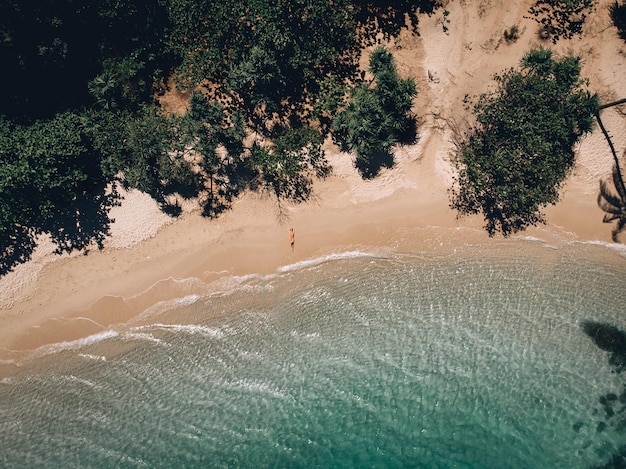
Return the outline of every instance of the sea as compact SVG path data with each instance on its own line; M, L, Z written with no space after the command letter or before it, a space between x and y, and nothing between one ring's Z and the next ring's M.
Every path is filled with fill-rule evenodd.
M329 253L281 267L271 274L221 277L219 288L151 306L138 320L83 339L41 347L18 363L4 362L0 379L0 468L569 468L615 467L626 442L626 374L612 363L610 352L597 346L582 325L589 321L626 331L626 249L619 245L568 241L551 244L538 239L521 237L414 250L358 248Z

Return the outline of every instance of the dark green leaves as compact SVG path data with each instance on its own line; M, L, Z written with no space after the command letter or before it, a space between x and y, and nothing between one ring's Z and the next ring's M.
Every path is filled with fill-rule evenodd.
M355 164L364 177L374 177L383 165L389 167L393 165L392 147L396 144L411 143L416 140L416 119L411 113L412 101L417 92L413 79L402 79L398 76L392 55L382 47L374 50L370 59L370 72L373 76L372 87L365 84L356 87L352 90L350 99L345 109L338 113L333 121L333 137L343 151L350 151L356 154Z
M35 244L35 236L39 233L49 233L60 251L86 248L93 242L100 244L108 232L109 222L107 215L108 208L115 203L115 192L106 194L104 189L106 182L90 146L80 116L70 113L63 113L48 121L38 121L28 127L17 126L0 119L0 225L0 273L10 270L14 263L28 259Z
M481 95L475 107L477 124L460 144L454 159L458 172L456 184L452 191L452 206L462 214L483 213L490 236L501 231L505 236L543 222L542 207L558 202L558 190L574 163L573 146L582 134L590 131L598 104L597 96L588 92L579 76L580 68L579 59L570 57L555 61L549 50L540 49L529 52L522 61L520 69L507 71L495 77L498 86L495 92Z

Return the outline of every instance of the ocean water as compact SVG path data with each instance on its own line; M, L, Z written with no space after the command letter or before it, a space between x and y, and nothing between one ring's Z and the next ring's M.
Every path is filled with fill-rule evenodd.
M603 245L565 244L556 247L534 240L521 239L422 252L343 252L280 268L275 274L230 279L229 287L206 295L191 295L150 310L136 323L75 342L44 348L0 378L0 468L56 467L212 467L539 468L587 468L606 463L626 440L618 405L613 416L600 401L602 396L624 392L624 376L610 367L607 353L599 349L580 327L585 319L614 325L626 331L626 252Z

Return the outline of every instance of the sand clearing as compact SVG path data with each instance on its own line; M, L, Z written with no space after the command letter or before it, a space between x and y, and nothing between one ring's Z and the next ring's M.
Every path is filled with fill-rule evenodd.
M286 217L279 219L274 199L250 192L237 201L231 210L215 221L203 218L193 210L174 221L161 213L150 198L137 192L128 193L122 207L115 208L111 237L102 251L58 257L44 240L31 260L0 280L0 359L10 359L44 344L75 340L135 321L141 312L157 304L225 288L224 279L236 275L276 272L279 267L315 257L355 249L437 249L440 245L473 242L490 242L477 216L456 220L456 213L448 207L448 193L453 171L448 160L452 148L450 122L462 127L471 118L464 104L465 95L478 95L493 86L492 75L508 67L516 66L526 50L539 45L552 46L537 39L538 24L523 18L531 2L485 0L477 2L457 1L448 3L449 16L448 35L441 28L441 14L420 18L420 38L405 32L391 46L402 75L415 77L420 91L414 107L420 119L420 141L414 146L397 149L395 167L371 181L363 181L352 166L350 155L340 153L330 142L326 144L327 155L335 170L332 176L316 183L314 196L307 204L285 206ZM562 191L562 202L546 210L548 224L520 234L558 242L591 240L610 243L611 226L601 223L603 213L596 205L599 178L610 176L612 161L608 146L598 128L579 145L577 166ZM554 49L557 54L571 52L584 57L583 76L590 78L590 88L600 94L602 103L626 96L626 46L610 23L607 7L612 1L601 1L587 23L584 37L560 41ZM617 107L603 111L602 117L619 150L626 146L626 120ZM506 44L502 32L515 24L521 31L518 42ZM293 226L298 236L293 252L290 246L288 229Z

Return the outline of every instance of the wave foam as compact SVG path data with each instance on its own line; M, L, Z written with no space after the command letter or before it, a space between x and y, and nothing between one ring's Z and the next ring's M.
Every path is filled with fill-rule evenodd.
M84 353L80 353L79 356L86 359L96 361L105 361L108 359L104 356L99 355Z
M137 327L133 330L159 329L190 334L200 334L217 338L221 338L225 334L221 330L193 324L186 325L174 324L166 324L159 323L155 324Z
M142 316L162 313L162 312L175 309L182 307L191 305L198 301L201 297L197 294L193 294L179 297L173 299L160 301L154 304L145 310L142 314Z
M112 330L107 330L105 331L82 338L71 341L67 341L45 345L38 348L35 350L40 354L47 355L66 350L74 350L82 348L119 336L119 334Z
M332 261L337 260L361 258L370 258L381 257L374 254L361 251L349 251L347 252L331 254L313 259L306 260L282 266L277 269L279 273L285 273L300 270L302 269L319 265Z
M619 253L621 256L626 257L626 245L619 243L613 243L596 240L589 241L585 241L579 242L579 244L599 246L609 249L613 250Z
M171 345L159 339L148 333L138 332L130 332L122 334L124 339L132 339L146 341L165 346L169 347Z

